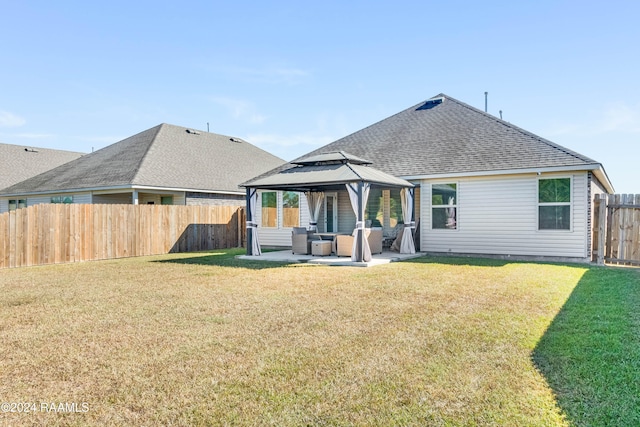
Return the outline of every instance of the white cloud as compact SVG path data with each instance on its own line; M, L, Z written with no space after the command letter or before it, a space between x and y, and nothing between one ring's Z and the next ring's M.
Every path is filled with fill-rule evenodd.
M239 120L252 124L260 124L265 122L267 117L257 112L255 106L251 103L247 101L232 98L222 97L214 97L211 101L225 108L233 118Z
M18 127L22 126L26 123L25 119L19 116L9 112L5 111L0 111L0 127Z

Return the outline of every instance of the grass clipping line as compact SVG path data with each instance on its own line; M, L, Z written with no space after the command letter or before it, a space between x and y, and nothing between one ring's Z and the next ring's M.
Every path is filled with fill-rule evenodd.
M0 278L2 293L0 395L10 402L88 402L87 413L0 414L8 424L87 425L382 425L570 425L570 408L558 406L555 393L531 357L537 343L587 271L602 271L581 266L572 266L426 258L367 269L341 267L259 264L235 260L236 250L7 270Z

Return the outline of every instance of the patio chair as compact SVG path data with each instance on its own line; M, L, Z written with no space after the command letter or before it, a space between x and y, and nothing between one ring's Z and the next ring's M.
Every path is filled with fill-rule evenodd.
M365 236L369 244L372 254L377 254L382 253L382 228L367 228L365 231ZM352 252L354 236L350 235L340 235L336 236L336 247L335 251L337 256L351 256Z
M351 256L352 252L353 244L353 235L339 235L335 237L335 250L336 256Z
M392 243L390 246L389 250L395 252L399 252L400 248L400 245L404 229L404 223L398 223L391 231L389 234L389 237Z
M311 243L313 239L314 234L312 232L308 232L305 227L294 227L292 231L292 254L311 254Z
M382 253L383 249L382 240L383 242L383 229L380 227L373 227L368 234L367 237L372 254L377 254Z
M397 236L391 245L390 250L396 252L400 252L401 243L404 232L404 225L401 227L397 233ZM413 240L416 251L419 251L420 246L419 227L419 219L416 223L416 227L414 231Z

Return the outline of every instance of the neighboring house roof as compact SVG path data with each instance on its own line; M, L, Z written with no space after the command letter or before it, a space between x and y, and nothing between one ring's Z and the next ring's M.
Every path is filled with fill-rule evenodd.
M81 157L84 153L19 145L5 144L0 144L0 191L5 188L63 164Z
M375 168L395 176L407 178L477 175L498 171L512 172L545 169L571 170L579 169L599 171L598 177L603 184L611 187L601 164L587 157L545 139L448 96L441 94L311 152L304 156L324 154L341 150L372 161Z
M167 124L161 124L56 168L5 189L2 193L23 194L77 190L140 187L166 188L207 192L238 193L245 192L238 185L244 181L284 163L281 159L241 139Z

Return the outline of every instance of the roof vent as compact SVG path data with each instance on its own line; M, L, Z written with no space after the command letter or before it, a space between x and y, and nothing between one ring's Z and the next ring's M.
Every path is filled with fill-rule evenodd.
M238 143L242 143L243 141L241 139L232 137L231 136L230 141Z
M200 132L194 131L196 130L186 129L186 132L190 134L196 135L200 135Z
M38 150L34 148L30 148L28 147L24 149L27 152L38 152Z
M425 110L430 109L438 105L443 103L445 99L444 97L436 97L438 98L433 98L426 101L423 105L416 109L419 110Z

